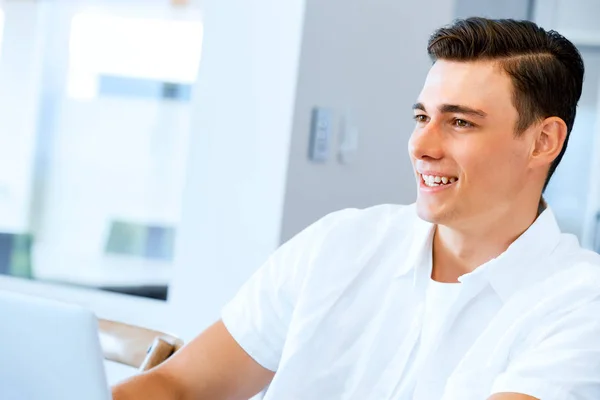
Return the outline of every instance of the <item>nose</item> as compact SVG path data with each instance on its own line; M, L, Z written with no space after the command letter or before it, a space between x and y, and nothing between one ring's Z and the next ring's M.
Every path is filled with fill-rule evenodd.
M408 147L410 156L415 159L426 160L438 160L442 158L444 154L443 147L443 136L440 127L432 121L431 121L424 126L417 126L410 137Z

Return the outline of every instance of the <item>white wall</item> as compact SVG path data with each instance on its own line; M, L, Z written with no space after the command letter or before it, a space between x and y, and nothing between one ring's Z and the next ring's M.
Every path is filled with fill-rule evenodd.
M496 0L457 0L455 15L456 18L464 18L472 16L479 16L491 18L503 18L528 19L533 8L533 2L536 0L504 0L500 1Z
M562 27L578 31L591 31L598 34L598 17L600 14L600 2L593 0L555 0L554 15L555 27Z
M177 266L170 290L170 306L173 314L173 325L184 338L190 338L218 318L220 308L278 245L286 177L288 155L304 14L304 0L257 0L250 2L243 0L205 0L203 4L205 31L202 60L195 92L187 187L184 196L183 213L176 252Z
M310 223L332 211L347 207L365 207L380 203L409 203L415 200L416 191L415 180L407 153L407 142L414 125L411 108L417 97L430 65L426 50L427 38L437 28L450 22L454 14L454 0L427 0L418 2L341 0L331 1L307 0L307 8L293 127L282 234L282 240L288 239ZM359 130L359 147L353 164L337 163L335 147L327 164L314 164L307 159L311 108L315 106L329 107L335 111L335 144L339 136L341 119L347 117Z

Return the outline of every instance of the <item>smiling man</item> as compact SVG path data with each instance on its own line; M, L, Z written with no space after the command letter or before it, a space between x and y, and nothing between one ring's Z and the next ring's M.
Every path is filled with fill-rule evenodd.
M160 367L114 388L114 399L246 399L265 389L264 399L463 400L600 399L600 256L581 249L575 238L561 233L550 208L545 204L541 194L566 149L582 87L584 64L575 46L554 31L547 32L531 22L474 18L459 21L434 33L427 48L434 63L413 109L416 125L408 146L418 188L417 204L409 206L385 205L363 210L344 210L323 218L277 250L224 309L222 319Z

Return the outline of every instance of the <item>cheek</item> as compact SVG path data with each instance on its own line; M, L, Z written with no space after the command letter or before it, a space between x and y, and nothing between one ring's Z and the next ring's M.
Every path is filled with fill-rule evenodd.
M513 144L514 143L504 141L499 143L489 144L480 147L474 152L477 154L472 156L467 159L467 163L464 167L464 171L468 182L486 188L485 193L496 193L499 191L510 191L510 188L517 185L524 179L524 171L527 159L522 148Z

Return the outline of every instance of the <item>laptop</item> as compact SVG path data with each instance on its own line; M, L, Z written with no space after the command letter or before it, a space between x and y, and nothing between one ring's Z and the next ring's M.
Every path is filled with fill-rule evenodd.
M97 320L93 313L80 307L34 297L0 291L0 400L110 400L111 396L105 373L103 356L99 340Z

